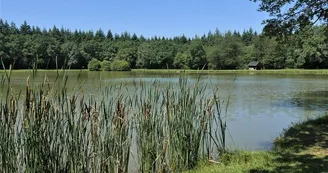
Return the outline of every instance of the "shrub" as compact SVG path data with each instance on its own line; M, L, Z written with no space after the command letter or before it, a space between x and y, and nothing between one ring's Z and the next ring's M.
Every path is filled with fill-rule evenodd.
M101 67L101 62L98 60L94 58L88 63L88 69L91 71L100 71Z
M110 63L108 60L104 60L101 64L101 69L104 71L110 71L111 70Z
M121 60L114 60L111 64L110 66L112 71L130 71L131 69L130 70L130 65L127 61Z

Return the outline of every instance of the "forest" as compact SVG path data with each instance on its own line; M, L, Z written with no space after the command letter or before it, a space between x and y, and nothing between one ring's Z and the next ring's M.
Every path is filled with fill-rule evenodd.
M114 33L110 30L106 31L101 30L93 31L71 30L63 27L59 28L55 26L50 29L40 28L36 26L32 26L25 22L19 27L15 23L0 19L0 56L6 69L12 64L14 69L31 69L36 67L40 69L54 69L59 68L82 69L87 69L89 64L89 70L107 70L114 69L117 64L125 66L124 69L216 69L246 69L249 61L260 61L264 69L284 69L289 68L320 69L328 67L328 45L326 29L324 25L312 25L305 27L306 29L295 31L287 37L283 38L268 35L264 32L258 33L251 28L245 30L241 32L237 31L221 31L217 29L201 36L196 35L191 38L182 35L170 38L157 36L146 38L143 36L124 32L120 34ZM92 67L89 62L96 65ZM100 64L105 64L103 68Z

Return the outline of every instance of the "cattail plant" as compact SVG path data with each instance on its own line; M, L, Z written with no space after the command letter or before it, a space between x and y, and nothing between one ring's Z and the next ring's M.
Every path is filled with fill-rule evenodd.
M161 89L156 81L148 88L143 86L138 93L139 97L136 105L137 109L137 142L139 161L139 172L170 172L186 170L195 166L201 154L203 140L204 140L212 114L213 99L205 93L206 86L198 80L196 83L188 83L187 78L181 77L178 85L170 85Z
M35 69L27 79L24 91L17 91L11 89L11 69L5 71L1 79L1 88L3 92L0 103L0 172L104 172L125 173L131 170L129 162L131 158L131 145L135 145L137 149L136 154L138 163L132 166L138 167L138 172L180 172L194 167L200 159L210 159L214 151L221 153L226 151L226 139L225 135L227 126L221 111L221 105L216 92L210 94L205 83L198 78L194 81L188 81L185 76L181 76L177 84L172 83L163 85L160 81L155 81L149 85L143 82L133 82L134 87L129 88L125 85L98 86L97 92L101 92L101 98L93 95L84 93L82 87L77 84L68 86L69 78L69 71L65 70L57 71L57 77L49 79L45 73L43 82L35 80L39 73Z
M13 93L10 89L10 75L5 76L8 84L6 95L1 101L0 114L1 118L0 125L1 134L0 139L1 154L0 155L0 170L3 172L119 172L121 173L128 172L128 165L132 135L132 124L130 116L131 102L129 97L114 93L119 93L117 87L109 87L105 89L105 94L101 101L97 101L93 96L85 96L81 93L72 91L70 95L66 86L68 77L65 73L62 80L50 81L45 77L44 81L40 83L34 83L31 78L28 78L25 90L25 97L24 101L20 100L20 94Z

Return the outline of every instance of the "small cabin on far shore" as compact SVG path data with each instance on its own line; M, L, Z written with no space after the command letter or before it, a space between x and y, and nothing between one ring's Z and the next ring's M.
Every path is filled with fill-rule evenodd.
M261 63L258 61L251 61L248 65L249 70L261 70L262 68Z

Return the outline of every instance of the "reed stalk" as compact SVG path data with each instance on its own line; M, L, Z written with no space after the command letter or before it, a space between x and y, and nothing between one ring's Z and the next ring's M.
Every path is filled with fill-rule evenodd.
M39 74L36 70L31 73L31 77L27 78L24 92L11 90L11 68L2 75L1 84L4 95L0 99L0 172L104 172L125 173L130 171L131 152L131 145L136 145L137 150L138 172L180 172L194 167L200 159L206 158L210 159L214 151L221 153L226 152L226 121L221 112L221 105L216 92L210 94L205 83L199 78L193 83L181 75L178 84L169 84L164 86L160 81L154 81L151 85L134 82L135 87L132 95L125 85L112 85L97 88L101 94L101 99L91 95L84 94L79 84L74 84L72 89L68 86L69 78L69 71L63 70L57 71L57 77L53 80L48 79L46 74L42 82L36 82L34 77Z

